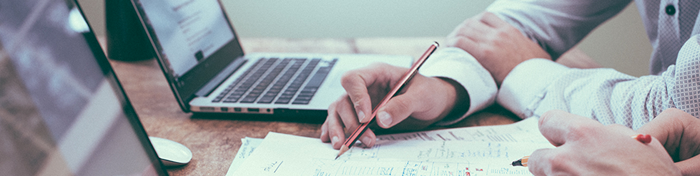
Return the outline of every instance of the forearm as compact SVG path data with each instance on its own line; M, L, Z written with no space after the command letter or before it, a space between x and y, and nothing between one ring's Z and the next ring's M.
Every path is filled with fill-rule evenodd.
M675 106L673 99L674 95L672 89L676 78L672 69L659 76L646 76L638 78L623 74L612 69L575 69L567 68L553 62L540 59L532 61L527 61L516 67L506 79L498 95L497 102L521 117L540 116L545 112L554 109L564 110L568 112L597 120L604 124L621 124L636 129L649 121L665 109Z
M582 40L585 36L599 25L615 15L625 8L632 1L628 0L585 0L571 1L549 0L528 1L510 0L497 0L485 10L492 12L518 29L525 35L537 43L555 59Z

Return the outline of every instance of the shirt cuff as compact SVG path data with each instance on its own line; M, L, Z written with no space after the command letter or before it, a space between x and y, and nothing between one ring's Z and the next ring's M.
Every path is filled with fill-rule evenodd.
M449 125L456 123L477 111L484 109L495 102L495 97L498 90L496 85L490 73L483 67L479 63L473 56L461 49L452 47L448 47L437 51L429 59L420 70L421 74L426 76L435 77L448 78L453 80L460 84L467 91L470 101L469 108L465 115L457 116L447 117L434 124L442 126Z
M545 89L552 84L554 80L565 72L572 69L547 59L531 59L517 65L506 77L503 82L497 96L497 101L500 105L509 110L522 119L533 116L533 110L538 103L544 96Z

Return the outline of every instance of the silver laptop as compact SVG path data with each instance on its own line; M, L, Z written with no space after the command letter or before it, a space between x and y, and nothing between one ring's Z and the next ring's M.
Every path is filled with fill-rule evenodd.
M184 1L168 0L131 0L154 48L157 59L183 111L188 112L219 113L237 113L287 115L297 115L304 114L305 118L316 117L325 118L328 106L345 92L339 81L345 71L366 66L374 62L384 62L398 66L409 67L413 61L410 56L367 55L353 54L342 55L298 53L244 53L234 30L220 2L216 0Z
M27 175L167 175L133 109L118 83L109 63L85 20L76 2L72 0L5 0L0 3L0 175L22 176Z

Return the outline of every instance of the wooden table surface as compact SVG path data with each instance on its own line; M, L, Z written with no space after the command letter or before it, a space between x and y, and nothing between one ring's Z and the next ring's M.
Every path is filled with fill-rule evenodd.
M244 137L263 138L269 132L274 132L319 138L321 124L256 120L235 120L236 115L230 115L231 119L221 118L193 118L191 113L184 113L179 107L156 61L152 59L143 61L128 62L111 60L111 62L120 81L149 135L165 138L179 142L190 148L193 153L193 159L188 165L168 168L168 172L172 175L225 175ZM417 59L433 41L443 41L441 37L428 37L424 38L367 38L345 39L289 39L267 38L244 38L240 40L246 52L302 52L325 53L353 53L410 55ZM453 127L507 124L514 123L518 119L509 112L496 105L474 115L456 125Z

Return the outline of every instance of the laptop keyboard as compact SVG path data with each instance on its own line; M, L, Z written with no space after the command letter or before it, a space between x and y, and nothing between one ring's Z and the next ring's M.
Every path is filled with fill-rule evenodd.
M276 58L267 58L265 59L260 59L255 63L238 78L216 97L211 102L235 103L282 104L308 104L330 71L337 61L337 58L327 64L322 64L317 70L316 68L322 60L318 58L311 59L305 58L286 58L282 59ZM312 76L315 69L316 71Z

